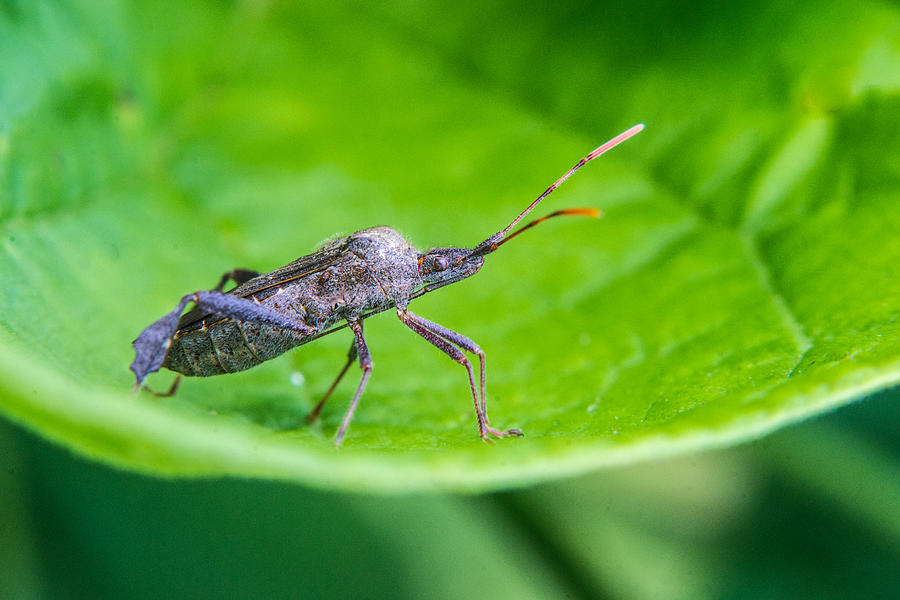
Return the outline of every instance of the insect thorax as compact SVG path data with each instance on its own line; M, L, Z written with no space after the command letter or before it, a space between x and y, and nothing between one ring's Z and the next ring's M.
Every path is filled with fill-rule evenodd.
M348 286L356 284L358 292L370 295L370 302L379 297L384 298L391 304L405 305L409 296L420 284L417 261L418 255L417 250L410 245L402 235L390 227L381 226L358 231L350 236L348 249L365 262L368 272L368 277L364 277L358 282L345 282Z

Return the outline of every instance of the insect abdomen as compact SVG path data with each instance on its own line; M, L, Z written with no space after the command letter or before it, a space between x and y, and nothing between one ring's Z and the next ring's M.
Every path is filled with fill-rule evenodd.
M190 376L209 376L243 371L271 359L308 340L308 336L263 324L242 322L230 318L196 329L183 332L175 337L169 349L163 367Z

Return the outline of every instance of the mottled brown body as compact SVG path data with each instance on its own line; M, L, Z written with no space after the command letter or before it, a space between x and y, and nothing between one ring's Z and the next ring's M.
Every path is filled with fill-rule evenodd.
M245 298L307 325L314 331L309 334L286 330L274 325L228 317L221 317L195 309L185 314L180 321L163 366L188 376L209 376L246 370L316 338L334 325L367 313L376 313L395 307L405 308L413 291L422 284L417 265L418 252L394 229L387 227L374 227L331 241L312 254L302 257L275 271L257 277L231 290L229 294Z

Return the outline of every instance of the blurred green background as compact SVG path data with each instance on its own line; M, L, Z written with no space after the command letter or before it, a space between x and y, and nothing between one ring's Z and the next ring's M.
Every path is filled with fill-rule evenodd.
M91 430L72 426L89 405L97 384L116 391L128 386L126 338L206 274L211 284L225 267L277 265L333 233L384 222L413 233L418 244L478 241L506 222L523 204L582 153L635 122L647 121L648 131L568 186L566 204L603 204L611 216L600 225L571 222L506 254L488 281L422 301L422 315L461 325L475 340L492 340L493 413L531 418L529 445L483 448L473 435L471 410L459 399L461 373L397 334L398 323L373 321L380 371L351 434L374 455L430 457L461 448L462 467L489 463L493 471L547 457L543 478L567 466L565 450L616 439L603 420L634 419L618 440L727 424L749 405L762 414L809 410L818 374L857 367L862 391L896 380L896 257L897 204L900 67L900 12L895 4L867 2L733 3L701 2L494 4L311 2L0 2L0 215L4 229L2 350L35 356L67 377L1 382L16 391L0 401L16 420L88 454L118 449L139 465L147 440L124 443L114 415ZM743 446L486 495L365 496L249 479L160 480L93 464L5 421L0 426L0 597L252 597L891 598L900 591L900 395L894 390ZM720 272L676 273L695 282L694 299L665 286L669 261L621 294L637 301L608 309L589 293L608 271L621 274L670 241L680 248L686 221L714 243L748 231L764 242L782 290L805 312L820 355L799 363L751 319L724 341L813 373L812 383L781 403L743 395L778 369L755 355L720 358L723 331L705 281L719 282ZM236 457L293 425L340 362L347 340L325 339L318 353L297 353L268 369L192 386L173 400L147 403L220 431L212 412L251 428ZM617 383L621 390L588 421L582 396L561 407L566 396ZM674 334L632 343L637 311L647 308ZM557 316L561 326L541 331L543 348L519 361L517 342L536 338L529 326ZM720 379L698 391L693 384L694 358L721 366ZM300 430L297 440L333 460L328 435ZM679 384L649 410L629 376L653 389ZM285 391L285 375L301 364L317 388ZM577 326L590 318L611 331L581 340ZM142 417L110 394L125 426ZM56 412L27 397L55 389ZM342 413L338 406L324 419L331 428ZM178 448L180 428L161 444ZM464 289L485 307L472 312ZM123 276L122 266L147 265Z
M525 490L477 496L458 495L367 496L314 491L290 484L240 480L161 480L115 471L81 459L6 424L0 428L0 537L0 596L7 598L227 598L248 597L457 598L487 595L497 598L810 598L894 598L900 586L900 443L896 434L900 419L900 395L894 391L738 448L625 469L616 469Z

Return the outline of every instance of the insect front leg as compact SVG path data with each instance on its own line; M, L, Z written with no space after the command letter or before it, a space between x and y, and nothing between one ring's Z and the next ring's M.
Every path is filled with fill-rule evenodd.
M346 363L339 373L337 377L313 410L308 416L306 420L307 424L312 424L318 417L326 402L346 373L350 366L357 357L357 344L355 338L351 345Z
M260 322L309 335L316 333L315 329L302 322L290 318L247 299L214 291L200 291L184 296L172 311L143 330L133 344L137 355L130 366L137 379L136 387L140 387L148 375L159 370L165 360L166 353L171 345L181 315L188 303L194 302L199 309L224 317L236 319L247 322Z
M373 367L373 363L366 343L363 336L362 323L358 321L348 320L348 324L353 331L355 336L355 346L359 361L363 374L361 381L340 426L335 438L335 445L340 447L344 435L348 427L356 408L362 393L365 388Z
M476 343L462 335L412 313L407 310L398 308L397 313L401 321L426 340L466 368L478 422L479 436L485 441L490 441L490 435L500 438L507 436L523 437L523 433L519 429L500 430L490 427L487 416L485 394L485 372L484 353ZM480 402L476 387L474 373L470 361L456 345L478 355L480 359L480 387L481 397Z
M485 355L480 346L470 339L465 336L413 313L407 311L407 316L419 326L453 344L478 356L480 365L480 407L485 425L489 423L489 419L486 406L485 365Z

